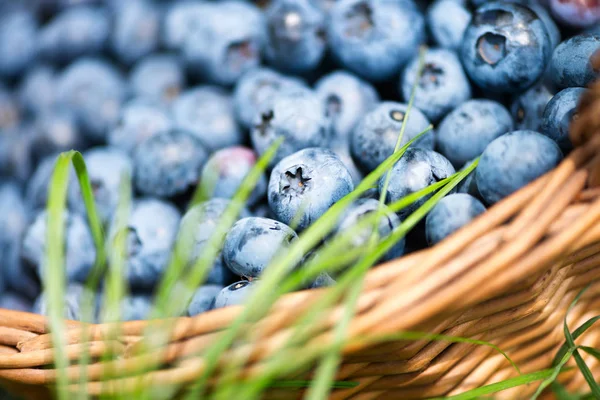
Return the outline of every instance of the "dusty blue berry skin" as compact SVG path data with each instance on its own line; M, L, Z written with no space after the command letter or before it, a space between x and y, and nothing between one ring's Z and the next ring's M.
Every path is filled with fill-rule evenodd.
M259 112L261 103L270 101L275 94L285 88L296 89L306 88L306 84L300 80L292 77L285 76L269 68L259 67L246 72L238 81L233 94L234 107L237 120L243 127L248 128L252 126L255 116Z
M544 83L539 83L522 94L513 99L510 109L515 124L515 128L519 130L529 130L540 131L542 123L544 111L548 102L552 99L553 94Z
M513 120L507 109L499 103L491 100L476 99L467 101L459 106L444 118L439 126L437 134L437 147L439 152L451 161L456 168L460 167L470 160L479 156L490 142L513 129Z
M12 180L17 180L21 182L26 182L30 176L34 168L32 154L36 133L35 126L31 123L27 122L5 130L0 130L0 177L4 176Z
M394 202L410 194L423 189L430 185L446 178L456 172L451 163L443 156L435 151L418 148L409 148L399 161L395 164L390 173L389 185L387 189L387 202ZM399 212L400 219L404 219L425 202L431 196L425 196L408 207ZM384 191L385 175L380 179L379 186L380 193Z
M458 57L453 51L444 49L430 49L425 53L424 64L415 91L414 105L431 121L437 122L449 112L471 97L471 89L470 84L464 72ZM419 72L420 56L416 55L409 63L405 69L400 80L400 90L406 102L410 99L411 93Z
M398 73L413 55L417 53L418 47L425 39L425 29L424 18L412 0L342 0L335 3L331 10L327 30L330 47L333 54L344 67L371 81L381 81L391 78Z
M25 191L25 203L28 209L32 211L40 211L46 207L49 183L54 169L54 167L58 154L53 154L43 158L38 164L30 179L26 182Z
M21 117L18 103L16 98L12 92L1 83L0 84L0 130L4 131L9 129L14 128L19 124Z
M200 185L204 194L211 198L219 198L232 199L237 192L244 179L257 162L257 156L251 149L240 146L235 146L222 149L212 154L203 168L200 180ZM266 197L267 185L267 181L265 175L261 175L258 181L247 200L247 203L250 207Z
M453 233L469 223L478 216L486 211L485 207L481 202L471 195L462 193L458 193L449 195L440 200L428 214L425 222L427 242L431 245L435 245Z
M185 86L186 82L183 66L179 59L173 55L161 54L155 54L142 59L135 65L130 74L129 79L133 95L142 97L162 102L167 104L173 101L182 91Z
M336 281L328 274L324 272L320 274L319 274L315 280L311 282L308 286L309 289L314 289L332 286L335 285Z
M65 288L64 299L64 316L66 320L78 321L82 319L82 307L86 288L82 285L77 283L71 283ZM47 300L44 292L43 291L35 301L32 308L32 312L46 316L49 316ZM94 311L94 320L96 319L97 313L97 307Z
M364 176L362 172L354 160L351 154L350 149L350 143L348 142L345 143L338 140L331 144L330 148L338 157L343 163L346 167L352 178L354 185L356 186L363 180Z
M235 274L247 278L258 278L277 256L286 251L298 238L294 230L285 224L268 218L250 217L239 220L234 224L226 236L223 248L223 259L228 268Z
M100 218L104 222L110 221L119 202L119 195L121 180L124 174L131 178L132 174L132 161L128 154L119 149L107 147L97 147L87 151L83 154L93 192L97 210ZM75 176L72 177L69 187L68 197L72 210L79 213L83 216L87 214L80 187Z
M267 60L278 69L295 73L301 73L315 69L319 64L326 50L325 25L327 16L323 10L315 6L308 0L276 0L271 3L265 15L267 30L267 43L265 47L265 55Z
M349 143L349 137L352 130L362 116L373 109L379 101L379 96L373 86L369 83L346 71L338 70L325 75L318 80L315 85L315 91L318 96L325 106L325 110L327 114L331 119L333 124L333 143L345 143L347 147Z
M558 46L561 41L561 34L559 29L546 7L537 0L534 0L530 2L525 2L525 5L536 13L543 23L550 37L551 41L551 48L554 49Z
M256 281L240 281L223 288L216 296L214 302L214 308L220 308L237 305L242 305L250 296L256 286Z
M82 132L92 140L99 141L105 139L108 132L118 121L120 107L126 96L124 79L115 67L104 60L91 58L80 58L65 69L59 77L56 90L58 103L71 109L75 114Z
M196 30L200 29L209 9L213 7L213 3L205 2L176 1L169 5L164 17L161 38L162 44L168 49L178 51L182 49L185 43L186 38L190 37Z
M126 275L127 280L132 287L145 289L153 287L160 279L169 261L176 236L181 216L178 210L170 203L151 198L143 198L134 202L127 225L127 254ZM117 234L114 223L110 229L109 247L111 246Z
M136 148L133 155L134 171L134 183L138 191L146 195L162 197L169 197L184 193L197 183L202 168L208 157L208 152L202 142L194 135L183 130L174 129L162 132L148 138L139 144Z
M4 291L0 296L0 308L18 311L27 312L32 312L33 305L31 300L17 292L11 291Z
M125 64L131 64L148 54L152 52L158 47L161 21L160 10L156 4L150 1L144 0L130 0L122 3L114 15L115 17L112 30L111 43L112 50L120 61Z
M575 28L582 28L589 27L600 24L600 4L594 1L560 0L548 0L550 10L555 18L564 25Z
M228 199L215 198L210 200L200 203L192 207L184 216L182 220L178 235L178 241L180 241L185 252L182 256L188 258L188 265L193 266L202 255L206 252L211 239L221 219L223 214L230 203ZM235 277L231 271L224 265L221 252L219 252L210 271L206 280L206 284L214 284L225 286L235 281ZM240 213L239 218L250 217L250 212L244 208Z
M407 112L407 104L392 102L382 102L375 109L363 116L353 131L351 137L351 153L355 161L364 173L368 173L372 171L387 158L393 154L403 122ZM428 127L430 123L423 113L413 106L409 116L401 143L403 146ZM413 146L432 150L434 146L434 133L430 131L417 141Z
M130 154L132 154L137 146L145 140L159 133L171 130L173 126L173 121L170 112L160 103L156 101L143 98L134 98L125 103L121 109L119 121L115 128L110 131L108 135L108 144L118 148Z
M148 319L152 310L153 300L153 296L145 294L133 294L127 296L121 300L121 321L129 321L144 320Z
M19 10L0 15L0 76L7 77L13 77L18 74L30 64L35 58L37 53L38 25L33 13L23 10Z
M221 88L214 86L200 86L185 92L173 102L171 110L176 127L186 130L194 134L207 146L212 150L215 150L242 143L244 139L243 133L236 122L231 96Z
M188 307L187 311L187 315L191 317L205 312L211 309L216 296L218 295L223 288L222 286L218 285L206 284L201 286L196 290Z
M325 106L313 91L306 89L290 89L286 88L277 93L271 100L262 103L259 112L255 115L251 132L251 138L253 146L259 155L263 155L278 138L283 137L283 141L278 148L275 156L271 162L271 166L285 157L305 148L314 147L327 147L330 143L332 134L331 121L326 115Z
M233 85L243 73L259 65L260 57L265 41L265 28L264 17L257 7L249 3L233 1L224 1L207 8L202 18L199 22L199 28L195 29L186 36L183 48L183 55L189 70L192 74L199 76L209 82L222 85Z
M100 53L104 48L110 34L110 20L108 12L104 8L88 6L77 6L66 9L52 19L49 23L44 26L39 35L39 47L40 55L49 61L61 63L69 62L78 57Z
M380 205L378 200L370 198L364 198L358 200L348 207L340 219L336 227L335 234L340 235L350 231L356 232L350 243L353 248L366 248L370 241L373 233L373 225L364 228L360 231L356 231L356 228L362 218L369 216L369 214L378 212ZM378 231L379 239L381 240L389 236L395 228L399 226L401 222L397 215L390 210L384 205L385 214L381 216L378 225ZM403 254L406 240L402 239L394 245L381 261L393 259L399 257Z
M461 49L461 58L465 69L469 77L482 89L504 94L513 94L525 91L538 81L544 72L551 55L552 47L550 36L542 20L530 9L518 4L493 1L488 3L477 9L470 24L465 33Z
M468 9L465 0L436 0L428 7L426 16L428 27L431 33L432 38L439 47L455 50L459 49L461 45L464 33L472 18L472 14Z
M508 133L496 139L488 145L482 155L476 171L476 183L482 197L489 205L494 204L554 168L562 160L562 153L556 142L535 131L522 130Z
M92 267L95 260L95 248L91 233L84 216L70 212L66 212L64 216L65 228L65 267L67 280L70 282L85 282ZM21 252L23 259L36 269L40 280L44 280L44 259L47 230L47 213L44 211L37 214L27 229L24 236Z
M559 92L548 102L543 115L543 121L540 132L557 142L562 151L566 153L573 149L569 136L569 127L576 112L580 97L587 91L583 88L574 87L565 89Z
M56 78L57 74L54 68L44 64L33 67L23 77L18 89L18 97L22 108L30 114L35 115L52 108L56 100Z
M18 184L10 182L0 184L0 226L2 226L2 230L0 230L0 256L2 272L0 278L0 283L29 298L34 298L37 294L39 290L39 286L31 270L27 269L23 264L20 257L20 250L22 237L28 225L29 214Z
M88 147L88 142L85 137L80 132L74 113L65 107L56 107L39 113L35 122L35 128L37 132L34 141L32 150L36 157L44 157L48 155L73 149L81 151Z
M350 174L345 166L333 151L322 148L308 148L297 152L281 160L274 168L271 173L268 189L268 199L270 208L279 221L289 224L298 220L298 229L302 230L318 219L324 213L336 202L352 191L354 187Z
M600 50L600 33L598 34L581 34L570 38L560 44L554 51L551 61L551 76L558 88L577 87L585 87L597 77L597 72L594 71L591 64L590 58L596 51Z

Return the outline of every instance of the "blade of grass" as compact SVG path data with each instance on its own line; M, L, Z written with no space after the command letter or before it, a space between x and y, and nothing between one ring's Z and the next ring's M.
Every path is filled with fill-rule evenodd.
M447 397L440 397L429 399L430 400L471 400L476 399L482 396L488 396L508 389L517 387L545 379L553 375L555 369L547 369L542 371L526 374L500 382L487 385L456 395Z
M239 333L245 321L254 319L263 314L267 311L279 295L276 289L289 269L300 261L302 257L324 238L333 228L342 212L355 200L369 188L376 184L379 179L401 156L407 147L432 128L429 128L406 144L402 150L388 158L363 180L354 191L336 203L317 221L307 228L285 255L276 258L266 270L261 282L257 285L256 289L250 297L242 314L235 319L232 323L222 334L218 341L208 349L204 356L205 362L205 369L198 381L198 385L188 393L187 399L195 399L203 395L201 391L205 388L209 376L214 372L218 360L222 353L228 348Z
M335 339L335 344L329 351L325 353L320 364L317 368L316 373L316 377L307 394L306 398L310 400L319 400L328 397L331 389L331 384L334 379L335 372L338 368L341 360L341 350L346 336L346 332L354 315L357 302L363 287L364 274L371 265L367 263L358 263L363 270L351 287L345 303L342 317L334 332ZM421 47L419 54L419 62L415 81L412 87L410 97L400 131L392 154L396 153L400 150L408 120L409 120L415 97L417 82L421 75L423 69L426 50L426 47ZM380 194L379 205L380 210L384 208L391 176L391 169L385 173L382 189ZM367 252L375 245L379 238L379 217L373 224L372 234Z
M579 327L573 331L572 336L574 340L581 336L588 329L599 320L600 320L600 316L596 316L589 319ZM553 365L555 365L569 349L568 343L566 341L561 347L557 353L553 361Z
M577 365L584 377L586 381L590 387L592 393L596 398L600 399L600 388L589 368L583 359L576 346L573 338L568 328L567 322L565 317L564 324L564 333L568 344L573 350L573 356L575 360Z

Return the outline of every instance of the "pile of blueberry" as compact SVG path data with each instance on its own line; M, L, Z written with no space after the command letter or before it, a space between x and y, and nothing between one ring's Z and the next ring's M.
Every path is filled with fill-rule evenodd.
M401 128L405 124L403 145L433 124L436 128L421 136L391 170L388 186L383 181L345 211L335 232L347 232L368 214L379 211L379 192L385 189L388 204L450 176L481 156L477 169L429 213L425 220L383 258L391 259L439 242L499 201L556 166L572 148L567 131L584 88L599 75L590 65L590 56L600 49L600 2L577 0L484 1L480 0L270 0L257 2L237 0L13 0L0 2L0 307L44 313L46 309L42 288L47 222L45 208L50 178L58 153L71 149L82 150L109 245L115 236L114 217L122 174L133 177L133 202L127 228L126 276L131 292L121 305L125 319L142 319L148 316L152 294L167 267L177 238L190 245L190 266L202 255L228 203L260 156L283 137L266 175L260 178L240 216L227 235L218 258L190 304L188 315L243 302L272 259L294 243L302 232L394 152ZM79 187L73 173L69 187L65 257L67 318L78 319L83 286L95 261L95 249ZM378 226L380 237L387 237L423 200L396 214L387 208ZM197 185L209 200L187 208ZM307 288L333 284L336 277L323 274ZM371 231L353 237L353 246L366 245ZM414 91L414 106L409 114L408 102Z

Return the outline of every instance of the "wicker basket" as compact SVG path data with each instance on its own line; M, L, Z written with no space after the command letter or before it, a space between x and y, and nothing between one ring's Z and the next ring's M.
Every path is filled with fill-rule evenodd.
M572 140L578 147L556 169L498 204L468 226L434 247L387 263L369 272L349 333L350 338L404 331L423 331L490 341L508 353L524 374L549 367L558 348L564 341L562 324L569 305L583 287L591 285L568 317L568 326L573 327L600 313L600 81L582 101L579 115L572 127ZM336 378L360 382L356 388L335 390L332 399L414 399L455 394L514 376L516 372L502 355L488 347L422 339L413 341L394 341L372 346L355 343L344 348L344 360ZM203 372L203 359L195 355L182 362L176 361L208 347L218 331L228 325L240 312L240 307L230 307L187 318L173 320L174 329L168 347L143 359L128 351L139 339L148 322L136 321L123 324L120 340L116 342L104 341L109 326L92 325L89 347L92 356L97 357L107 352L120 352L123 356L111 364L120 389L133 387L139 379L129 377L140 362L159 359L161 368L144 376L144 385L184 384L192 382ZM28 398L40 399L50 397L50 388L57 378L52 368L51 340L43 316L0 309L0 384ZM265 357L277 351L287 333L286 328L298 313L318 301L326 289L293 293L279 300L269 314L254 327L256 340L234 351L244 352L250 359L243 372L250 374L256 372ZM340 309L334 307L320 322L318 333L307 346L329 343ZM110 382L98 383L104 366L99 362L88 367L89 389L91 394L109 393L117 387ZM82 349L79 323L68 322L68 354L71 359L77 358ZM585 390L585 379L576 369L559 376L570 391ZM502 392L496 397L512 399L528 397L538 386L533 384ZM600 328L590 329L577 342L600 348ZM271 390L267 397L286 399L300 397L299 391ZM600 379L600 363L595 358L585 358L592 372ZM80 367L75 365L68 368L69 379L73 384L79 379Z

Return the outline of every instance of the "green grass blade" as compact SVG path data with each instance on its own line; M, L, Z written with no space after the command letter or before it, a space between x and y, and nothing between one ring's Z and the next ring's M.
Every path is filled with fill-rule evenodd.
M429 400L472 400L484 396L488 396L509 389L535 382L549 377L553 375L555 369L547 369L542 371L526 374L500 382L487 385L456 395L447 397L440 397Z
M572 336L574 340L581 336L588 329L599 320L600 320L600 316L596 316L589 319L579 327L573 331ZM553 365L559 362L563 355L568 351L569 347L566 341L561 347L557 353L553 361Z
M587 346L578 346L579 348L580 349L591 355L600 361L600 350Z
M57 374L56 396L60 400L68 400L68 379L65 371L69 364L66 354L64 311L64 295L66 284L66 277L64 267L65 223L66 204L70 162L73 152L68 152L58 156L50 182L47 207L47 224L45 257L43 269L43 280L44 290L48 307L49 323L52 334L52 341L54 352L54 358Z
M593 395L600 400L600 388L595 380L593 375L583 359L580 354L574 342L574 340L568 328L567 322L565 317L564 324L564 331L565 337L571 349L573 349L573 356L575 360L578 367L589 385ZM579 296L578 297L572 305L573 307ZM569 310L572 308L570 306ZM581 294L583 294L583 290Z

